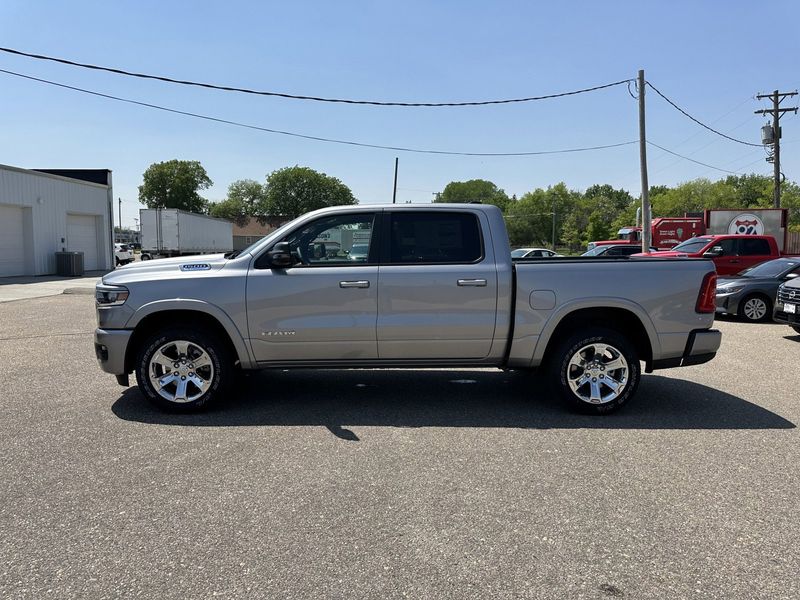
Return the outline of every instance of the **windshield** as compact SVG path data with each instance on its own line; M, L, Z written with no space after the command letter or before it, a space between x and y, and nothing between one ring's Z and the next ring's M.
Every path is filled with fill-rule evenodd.
M525 254L529 251L526 249L516 249L511 252L511 257L514 258L521 258L525 256Z
M580 256L597 256L602 254L608 250L612 246L597 246L585 252Z
M709 238L692 238L676 246L671 250L675 251L689 253L694 253L699 251L709 243L713 239Z
M740 273L741 276L753 278L757 278L761 277L772 278L779 277L791 271L800 266L800 259L775 259L761 264Z

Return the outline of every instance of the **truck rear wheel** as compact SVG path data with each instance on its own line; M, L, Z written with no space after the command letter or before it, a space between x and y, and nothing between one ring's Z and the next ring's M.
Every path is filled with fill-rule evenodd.
M140 390L150 402L162 409L173 412L192 412L201 410L220 397L234 376L234 367L227 346L214 336L205 332L179 327L172 327L155 332L142 343L137 354L135 373Z
M606 414L617 410L635 394L641 375L639 359L635 348L619 333L609 329L591 327L574 333L557 347L550 361L550 378L563 401L572 409L591 414Z

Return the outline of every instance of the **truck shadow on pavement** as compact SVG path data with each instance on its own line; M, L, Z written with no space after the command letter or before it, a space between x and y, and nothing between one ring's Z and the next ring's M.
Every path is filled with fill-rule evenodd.
M128 388L111 407L115 415L124 420L153 424L184 426L322 426L341 439L357 441L358 437L349 428L363 426L416 427L476 427L554 429L567 428L612 429L789 429L797 427L792 422L756 404L724 392L686 380L652 375L643 376L637 395L628 406L611 415L599 417L573 413L564 408L540 376L518 372L455 370L317 370L265 371L242 377L235 390L208 412L196 414L172 414L159 411L146 401L137 387Z

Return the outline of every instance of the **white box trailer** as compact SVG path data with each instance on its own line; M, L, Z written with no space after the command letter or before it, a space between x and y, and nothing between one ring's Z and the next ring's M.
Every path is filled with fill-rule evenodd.
M174 209L140 209L140 218L142 241L142 260L159 257L228 252L233 248L232 222L195 213Z

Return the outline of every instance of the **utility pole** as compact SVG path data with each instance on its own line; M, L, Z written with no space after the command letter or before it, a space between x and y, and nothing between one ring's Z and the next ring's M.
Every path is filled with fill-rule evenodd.
M553 252L556 252L556 204L555 197L553 201L552 220L552 248Z
M120 234L122 233L121 208L122 199L120 197L118 200L119 209L118 210L119 226Z
M640 145L641 190L642 216L642 252L646 253L650 252L651 240L651 226L649 192L646 151L645 110L645 83L644 70L638 70L638 89L639 119Z
M796 96L799 92L780 93L777 89L771 94L757 94L756 99L771 99L773 103L773 108L754 111L757 114L771 114L773 118L771 137L762 135L762 142L766 145L772 144L774 148L773 156L767 158L768 163L772 157L774 169L774 181L773 208L780 208L781 179L780 160L780 147L781 129L779 125L779 120L783 113L793 111L797 113L798 107L788 107L780 108L779 105L784 98Z
M392 203L395 204L396 202L397 180L398 174L398 169L399 157L396 157L395 162L394 179L393 192L393 196Z

